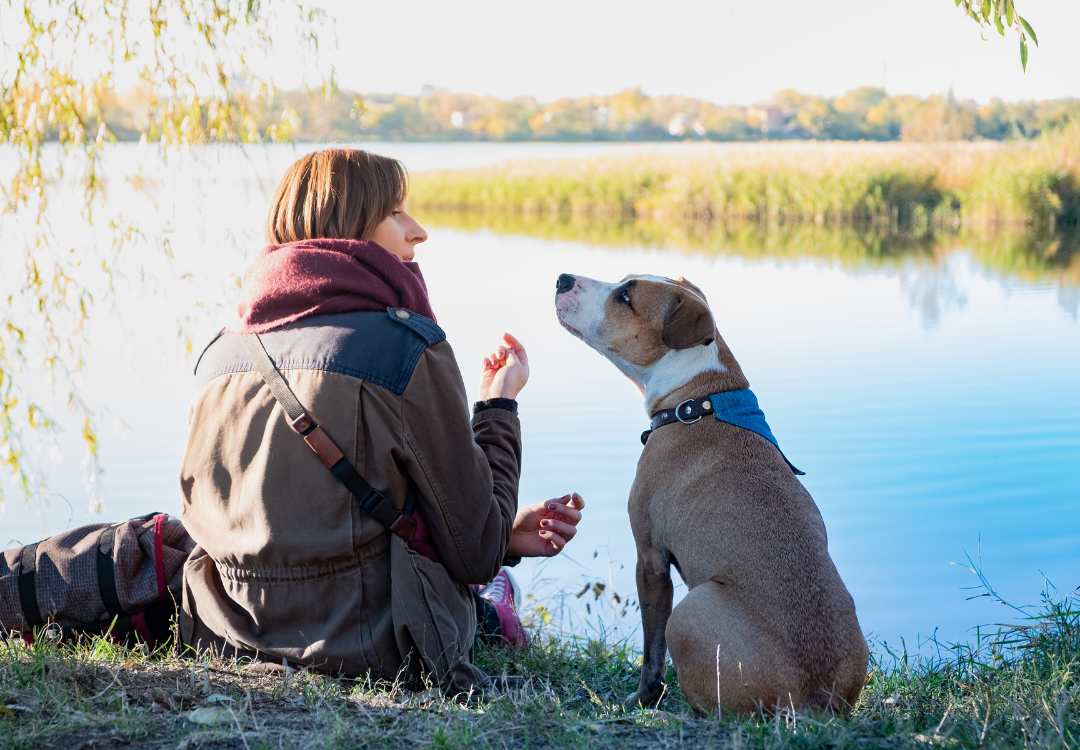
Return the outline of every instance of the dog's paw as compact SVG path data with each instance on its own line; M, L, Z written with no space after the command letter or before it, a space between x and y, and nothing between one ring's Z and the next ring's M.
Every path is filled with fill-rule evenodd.
M663 682L656 686L651 686L647 688L643 686L632 696L625 701L624 706L627 710L635 710L639 708L656 708L666 692Z

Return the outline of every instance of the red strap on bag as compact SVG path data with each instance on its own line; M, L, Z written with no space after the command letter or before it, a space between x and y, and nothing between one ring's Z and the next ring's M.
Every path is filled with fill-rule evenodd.
M155 564L157 580L158 598L160 599L165 597L167 593L164 568L163 553L163 525L165 518L165 514L160 514L155 517L154 534L154 542ZM145 628L145 620L143 624Z
M157 647L157 640L151 631L146 621L144 613L140 612L132 615L130 619L133 627L141 640L152 648Z

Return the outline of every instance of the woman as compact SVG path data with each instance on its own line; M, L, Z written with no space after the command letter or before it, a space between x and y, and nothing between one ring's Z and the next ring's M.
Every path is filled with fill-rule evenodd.
M430 677L453 692L487 687L487 677L470 662L479 620L510 643L524 644L524 634L513 610L514 586L501 567L523 556L556 555L574 535L584 502L576 495L517 509L521 440L515 400L530 374L525 348L509 334L483 363L480 392L470 425L464 386L452 351L435 319L413 251L428 235L404 210L407 173L398 161L355 150L331 149L304 156L291 167L277 188L266 224L267 246L244 277L238 323L211 342L195 368L199 389L191 410L190 431L181 477L185 525L198 545L185 567L181 636L187 645L381 679ZM361 507L352 493L297 434L252 358L250 333L257 338L309 418L318 424L360 475L390 501L392 514L412 517L416 533L395 533ZM483 600L474 591L492 580Z

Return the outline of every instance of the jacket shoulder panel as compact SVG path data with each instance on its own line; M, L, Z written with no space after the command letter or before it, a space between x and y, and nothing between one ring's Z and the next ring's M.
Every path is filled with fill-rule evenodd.
M420 314L410 311L405 308L388 308L387 312L391 320L407 327L426 340L428 347L445 339L445 332L432 320Z
M279 370L306 369L340 373L378 385L400 395L409 381L418 360L428 346L445 338L443 331L431 320L410 311L408 320L389 312L357 312L312 316L280 329L259 334L264 347ZM239 335L225 332L213 340L199 359L196 371L197 388L201 388L215 378L232 373L256 371Z

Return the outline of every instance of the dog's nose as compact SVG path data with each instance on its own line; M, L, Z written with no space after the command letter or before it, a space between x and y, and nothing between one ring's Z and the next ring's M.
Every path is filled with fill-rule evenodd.
M570 291L573 287L576 280L572 275L564 273L558 277L556 288L557 295Z

